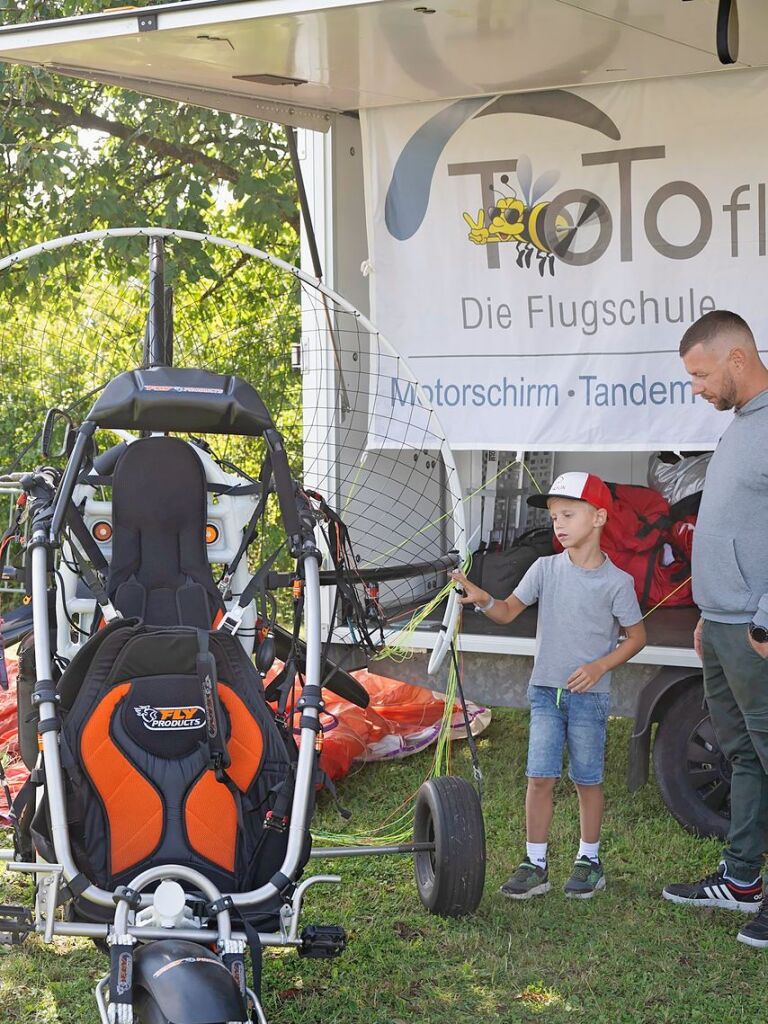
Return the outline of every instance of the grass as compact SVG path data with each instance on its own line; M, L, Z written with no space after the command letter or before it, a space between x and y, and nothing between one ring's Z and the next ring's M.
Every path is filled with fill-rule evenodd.
M348 930L349 948L338 961L304 961L292 953L267 953L264 971L264 1007L270 1024L470 1024L698 1024L750 1022L766 1020L764 981L768 956L734 941L743 916L725 911L693 911L664 902L658 895L665 882L688 880L714 869L721 844L686 835L667 813L652 783L631 797L623 785L630 722L614 718L609 727L606 823L602 841L609 888L591 901L567 901L561 891L578 842L578 808L573 788L566 780L558 786L551 849L552 890L546 897L519 906L497 895L498 887L522 856L527 717L524 711L498 711L479 744L486 784L484 806L488 839L488 874L485 894L477 914L469 920L441 920L423 910L416 894L410 859L394 857L312 862L313 870L342 874L343 885L309 890L303 923L340 923ZM23 950L0 948L0 1023L10 1024L98 1024L91 990L105 963L95 948L80 940L58 940L49 948L33 939ZM376 824L423 780L429 768L429 754L396 764L364 766L340 785L341 801L354 812L353 829L361 831ZM0 900L18 902L24 882L0 876ZM340 822L330 801L322 799L319 823L338 832ZM456 746L454 771L471 776L465 745Z

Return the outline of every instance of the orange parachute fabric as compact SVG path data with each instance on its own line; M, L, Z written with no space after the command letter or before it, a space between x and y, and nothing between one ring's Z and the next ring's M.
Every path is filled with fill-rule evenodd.
M364 710L326 690L324 696L325 706L321 718L323 728L320 766L333 781L348 773L353 762L379 761L398 759L423 750L437 739L445 707L444 696L428 689L385 677L365 670L353 673L369 694L371 704ZM17 661L8 657L9 691L0 691L0 755L5 758L6 772L12 794L16 793L29 775L19 755L16 698ZM468 710L472 731L475 735L487 727L491 711L468 702ZM466 737L464 718L459 706L455 704L452 719L453 738ZM0 796L0 825L10 823L4 800ZM298 686L295 686L287 705L290 712L298 699ZM293 729L298 738L300 712L293 713ZM282 666L279 662L267 676L266 683L276 676Z
M363 710L326 690L324 694L325 707L321 714L323 733L320 767L334 781L348 772L353 762L361 762L398 759L423 750L437 739L445 708L445 696L428 689L378 675L365 669L351 673L370 695L370 705ZM490 711L468 702L468 713L473 734L479 733L490 722ZM452 719L453 738L466 737L466 727L460 707L455 704ZM299 698L299 687L296 683L287 703L289 713ZM298 739L300 711L293 714L293 730ZM283 665L277 665L267 676L267 683L278 674Z
M5 774L12 796L16 794L28 777L29 773L23 763L19 754L17 712L16 683L18 672L18 663L16 659L6 655L6 664L9 683L9 690L0 690L0 756L3 760ZM9 810L2 792L0 792L0 826L10 825Z

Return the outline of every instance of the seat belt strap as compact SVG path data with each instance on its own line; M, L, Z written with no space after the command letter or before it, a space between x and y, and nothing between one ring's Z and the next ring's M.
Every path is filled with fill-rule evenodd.
M210 756L210 766L214 771L219 781L225 781L224 773L231 763L231 758L227 747L224 726L225 721L218 692L216 663L209 646L209 634L207 630L197 629L198 651L196 659L196 669L202 695L203 705L206 715L207 728L206 733Z

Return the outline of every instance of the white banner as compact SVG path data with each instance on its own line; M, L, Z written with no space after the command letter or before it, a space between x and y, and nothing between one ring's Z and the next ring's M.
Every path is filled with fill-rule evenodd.
M698 316L718 307L742 314L761 344L768 324L766 249L768 146L764 112L768 72L740 71L696 77L388 108L366 113L363 125L373 320L396 349L407 358L455 448L579 450L585 448L646 450L713 446L727 420L694 394L677 352L682 333ZM377 413L401 420L413 400L412 386L392 375L381 382Z

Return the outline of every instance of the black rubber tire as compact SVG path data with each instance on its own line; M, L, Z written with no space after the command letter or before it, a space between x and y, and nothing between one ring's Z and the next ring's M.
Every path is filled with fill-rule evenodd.
M482 896L485 881L486 855L484 822L479 797L469 782L459 777L445 776L432 779L424 783L417 794L414 824L414 842L434 842L434 851L414 853L414 870L417 888L422 903L432 913L447 917L459 917L471 914L476 910Z
M702 707L703 694L700 686L686 686L667 708L658 726L653 751L653 760L657 783L663 799L674 818L688 831L699 836L725 837L728 831L730 810L730 768L718 745L706 707Z

